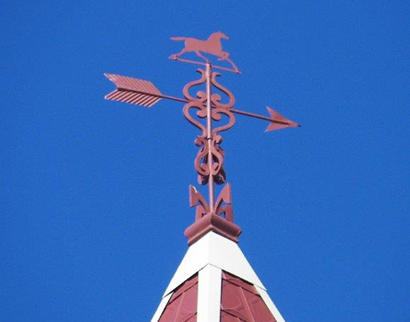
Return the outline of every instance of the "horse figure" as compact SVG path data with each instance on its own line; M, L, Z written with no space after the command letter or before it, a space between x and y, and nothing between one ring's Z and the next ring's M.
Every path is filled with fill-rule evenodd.
M221 32L215 32L210 35L207 40L200 40L195 38L183 37L171 37L171 40L178 41L185 41L185 47L179 52L169 57L171 59L177 59L183 54L189 52L194 52L198 56L208 62L208 58L201 53L207 53L216 56L220 61L225 60L229 62L236 72L238 69L235 64L231 61L229 57L229 53L223 50L221 42L221 39L229 39L228 36Z

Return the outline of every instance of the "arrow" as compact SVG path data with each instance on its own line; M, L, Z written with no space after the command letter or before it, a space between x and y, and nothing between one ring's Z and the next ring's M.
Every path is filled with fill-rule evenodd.
M131 104L138 105L150 108L160 101L162 99L168 99L185 103L187 103L188 99L172 96L162 94L158 88L150 81L123 76L115 74L104 73L105 76L116 85L116 89L112 92L106 95L104 99L129 103ZM230 109L230 111L236 114L242 115L259 119L265 120L270 122L265 132L268 132L289 127L300 127L299 124L283 116L268 106L267 107L270 117L252 113L236 109Z
M112 92L106 95L104 99L129 103L131 104L138 105L150 108L157 103L163 98L183 102L187 102L187 100L182 98L165 95L160 92L155 86L152 82L140 79L133 78L119 75L105 73L104 75L111 81L115 84L117 88Z
M248 116L259 119L270 121L270 123L264 132L268 132L288 127L299 127L301 126L297 123L286 118L271 108L271 107L267 106L267 109L271 116L272 117L268 117L244 111L233 109L231 109L232 112L243 115Z

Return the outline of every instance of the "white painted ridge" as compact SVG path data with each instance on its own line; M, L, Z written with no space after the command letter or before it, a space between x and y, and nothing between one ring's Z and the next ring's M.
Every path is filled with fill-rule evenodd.
M206 265L203 269L199 271L198 278L198 292L197 315L197 322L220 322L221 300L221 292L222 274L222 270L218 268L211 265Z
M151 318L151 322L155 322L159 321L160 318L167 304L173 293L171 293L163 297L152 319Z
M165 291L163 296L167 295L188 279L207 265L212 265L218 268L234 275L262 289L266 289L254 271L239 247L238 244L211 231L189 247L183 259Z

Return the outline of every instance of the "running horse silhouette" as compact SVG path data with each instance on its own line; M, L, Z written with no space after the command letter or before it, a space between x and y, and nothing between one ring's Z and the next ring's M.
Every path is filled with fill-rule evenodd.
M201 53L207 53L216 56L220 61L224 60L230 63L235 72L239 72L239 70L229 57L229 52L223 51L221 39L229 39L228 36L221 32L215 32L210 35L207 40L200 40L195 38L183 37L171 37L171 40L178 41L185 41L185 47L179 52L169 57L171 59L177 59L183 54L189 52L193 52L201 58L208 62L208 58Z

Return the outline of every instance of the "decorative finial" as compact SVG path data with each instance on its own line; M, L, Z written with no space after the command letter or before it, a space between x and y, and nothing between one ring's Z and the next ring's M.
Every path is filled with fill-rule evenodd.
M203 54L205 53L210 54L217 57L219 61L227 61L232 67L232 69L221 66L214 65L213 68L229 71L236 73L240 73L240 71L237 67L229 57L230 56L229 52L223 50L221 42L221 39L229 40L229 37L222 32L218 31L213 33L209 36L207 40L202 40L194 38L186 37L171 37L171 40L178 41L184 41L185 47L179 52L170 56L169 58L174 60L178 60L184 62L203 65L205 63L196 61L180 58L180 56L186 53L191 52L195 53L199 57L206 63L210 63L209 59Z
M222 140L221 132L228 130L235 124L235 114L270 121L266 131L267 132L288 127L298 127L299 124L286 118L271 108L267 107L270 117L232 108L236 105L234 95L216 80L221 74L212 70L217 69L240 73L239 70L229 57L229 53L222 50L221 39L230 39L220 31L210 35L207 40L199 40L195 38L179 37L170 38L176 41L185 41L185 47L178 53L170 56L169 58L177 61L205 66L204 70L199 67L200 78L186 84L183 89L184 98L162 94L151 82L143 80L112 74L105 74L117 87L114 91L105 96L106 99L119 101L147 107L151 107L163 99L168 99L184 103L183 114L188 121L200 130L200 134L195 138L194 143L200 148L194 161L194 166L198 176L198 184L208 186L208 200L192 185L189 190L190 206L196 208L195 222L184 231L190 245L210 231L214 231L236 242L242 230L234 223L230 184L226 180L226 174L224 168L224 151L221 146ZM227 61L232 68L221 66L213 65L203 53L215 56L221 61ZM179 57L188 52L193 52L204 61L189 60ZM223 185L215 201L215 185ZM196 86L203 86L194 93L191 93ZM213 93L213 88L218 89L218 93Z

